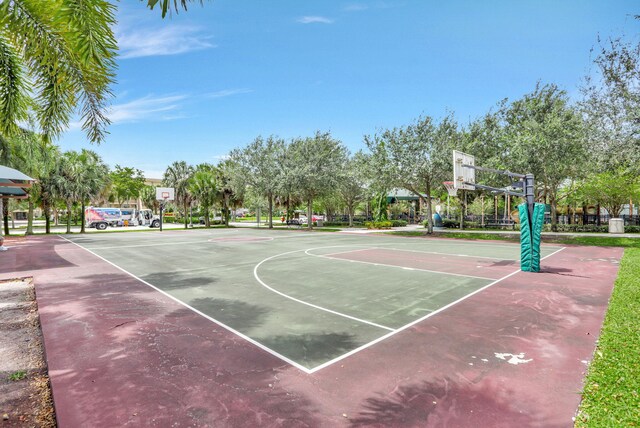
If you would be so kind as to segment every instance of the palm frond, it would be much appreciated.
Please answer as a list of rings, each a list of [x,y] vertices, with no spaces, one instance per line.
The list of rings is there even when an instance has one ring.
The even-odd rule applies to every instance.
[[[0,3],[0,14],[5,34],[15,46],[21,46],[24,62],[36,84],[37,119],[46,137],[56,137],[68,126],[69,118],[80,100],[83,105],[82,114],[84,122],[83,126],[92,142],[102,142],[109,122],[105,114],[110,85],[114,78],[116,44],[110,26],[114,23],[113,6],[102,0],[71,1],[65,0],[45,2],[37,0],[15,0]]]
[[[0,133],[10,135],[16,132],[18,127],[17,123],[27,118],[28,101],[25,96],[27,89],[23,71],[18,54],[5,38],[0,33]]]

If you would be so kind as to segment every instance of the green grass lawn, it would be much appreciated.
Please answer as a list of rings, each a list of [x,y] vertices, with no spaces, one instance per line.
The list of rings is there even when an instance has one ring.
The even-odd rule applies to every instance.
[[[556,243],[570,245],[603,246],[613,246],[629,248],[640,248],[640,238],[613,237],[605,235],[601,236],[542,236],[542,243]],[[481,233],[449,232],[445,233],[434,233],[432,237],[444,238],[474,240],[495,240],[519,242],[519,231],[509,235],[503,234]],[[402,236],[423,236],[428,237],[425,231],[398,231],[387,233]]]
[[[576,421],[576,427],[640,427],[640,248],[629,248],[625,251],[594,358],[590,366],[582,396],[582,401]]]

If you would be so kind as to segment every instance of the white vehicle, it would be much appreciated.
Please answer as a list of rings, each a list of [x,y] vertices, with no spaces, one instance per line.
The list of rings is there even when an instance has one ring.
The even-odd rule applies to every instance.
[[[160,217],[153,214],[152,210],[148,209],[143,209],[139,210],[134,210],[131,221],[133,225],[148,226],[152,228],[156,228],[160,227]]]
[[[85,211],[85,225],[90,228],[95,228],[99,230],[104,230],[109,226],[115,227],[123,225],[121,210],[118,208],[88,207]]]

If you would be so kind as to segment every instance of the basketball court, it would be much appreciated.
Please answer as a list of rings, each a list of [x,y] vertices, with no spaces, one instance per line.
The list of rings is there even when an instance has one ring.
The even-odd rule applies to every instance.
[[[397,426],[570,426],[578,404],[586,363],[591,359],[622,252],[616,248],[541,246],[541,273],[521,272],[519,244],[283,230],[213,229],[29,238],[18,243],[3,256],[0,277],[34,275],[58,417],[61,426],[139,424],[218,425]]]

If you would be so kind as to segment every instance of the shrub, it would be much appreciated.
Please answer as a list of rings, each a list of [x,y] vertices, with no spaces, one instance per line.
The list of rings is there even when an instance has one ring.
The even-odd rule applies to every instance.
[[[384,221],[380,221],[366,222],[364,223],[365,225],[368,229],[388,229],[394,226],[392,222],[387,220],[382,220]]]
[[[608,233],[608,225],[600,225],[600,226],[593,224],[582,225],[580,224],[556,224],[556,232],[580,232],[603,233]],[[543,230],[547,232],[551,231],[551,224],[545,224]]]
[[[407,221],[403,220],[391,220],[392,226],[393,227],[403,227],[408,225]]]
[[[640,233],[640,226],[625,226],[625,233]]]

